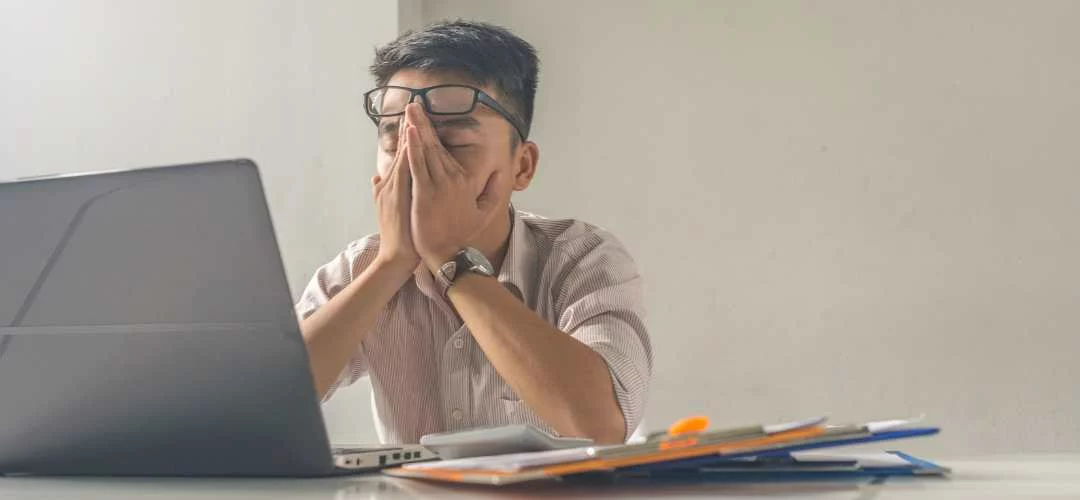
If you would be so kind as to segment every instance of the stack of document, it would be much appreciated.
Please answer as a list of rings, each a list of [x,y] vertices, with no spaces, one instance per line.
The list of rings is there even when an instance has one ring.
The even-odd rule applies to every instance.
[[[645,443],[609,446],[592,446],[559,450],[478,457],[410,464],[383,472],[394,476],[463,483],[498,485],[602,473],[631,477],[681,477],[688,476],[719,479],[729,478],[813,477],[905,475],[941,475],[950,472],[945,467],[896,451],[873,454],[838,454],[805,451],[809,450],[938,434],[939,428],[914,426],[912,420],[894,420],[854,425],[826,425],[824,417],[775,425],[663,434],[652,437]]]

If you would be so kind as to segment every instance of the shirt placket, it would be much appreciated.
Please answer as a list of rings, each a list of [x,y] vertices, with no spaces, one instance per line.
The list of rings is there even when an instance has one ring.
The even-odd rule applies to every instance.
[[[473,420],[471,398],[471,390],[470,375],[468,363],[468,343],[467,339],[470,333],[466,325],[461,325],[449,338],[444,346],[442,354],[442,364],[445,370],[445,375],[443,379],[444,409],[444,421],[447,428],[451,430],[458,430],[470,428]]]

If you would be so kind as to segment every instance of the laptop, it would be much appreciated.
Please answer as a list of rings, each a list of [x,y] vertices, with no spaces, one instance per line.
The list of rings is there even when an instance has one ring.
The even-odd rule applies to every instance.
[[[257,168],[249,159],[0,182],[0,474],[15,475],[328,476],[435,458],[430,451],[418,446],[355,448],[330,447]]]

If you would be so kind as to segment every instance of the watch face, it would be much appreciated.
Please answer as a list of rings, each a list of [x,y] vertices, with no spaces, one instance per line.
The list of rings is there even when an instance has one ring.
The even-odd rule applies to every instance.
[[[465,249],[465,255],[468,260],[474,269],[482,273],[490,276],[494,275],[494,271],[493,267],[485,256],[476,249],[470,247]]]

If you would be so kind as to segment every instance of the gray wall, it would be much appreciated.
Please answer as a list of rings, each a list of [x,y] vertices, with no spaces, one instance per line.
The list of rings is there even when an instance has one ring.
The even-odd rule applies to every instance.
[[[1080,350],[1080,193],[1080,153],[1076,142],[1080,117],[1080,1],[955,1],[941,2],[847,1],[512,2],[476,0],[422,2],[423,22],[464,16],[504,24],[537,46],[543,62],[534,133],[542,154],[536,183],[518,199],[519,206],[552,216],[574,216],[606,226],[625,240],[645,274],[657,362],[648,420],[654,428],[699,411],[727,424],[826,414],[841,420],[923,414],[947,429],[939,439],[905,447],[950,454],[1011,450],[1080,449],[1077,354]]]
[[[0,178],[177,163],[247,155],[260,163],[291,286],[297,294],[316,268],[342,249],[349,240],[375,230],[369,187],[375,159],[374,127],[363,113],[361,93],[372,85],[366,69],[374,47],[396,37],[397,2],[389,0],[335,1],[267,0],[188,1],[152,0],[5,0],[0,3]],[[324,408],[333,436],[350,442],[374,437],[363,383]]]

